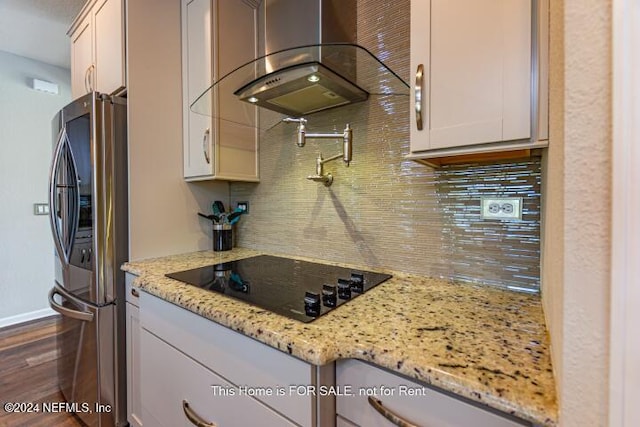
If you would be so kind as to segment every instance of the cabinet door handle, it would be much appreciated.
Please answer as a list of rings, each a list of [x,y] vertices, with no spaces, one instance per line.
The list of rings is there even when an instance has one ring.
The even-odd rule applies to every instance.
[[[92,64],[89,68],[89,92],[91,92],[95,90],[95,78],[94,74],[95,70],[95,65]]]
[[[86,68],[84,82],[85,92],[90,92],[89,79],[89,75],[91,68],[91,66],[90,66]]]
[[[132,297],[133,296],[137,298],[139,297],[139,291],[137,289],[133,288],[131,290]]]
[[[196,413],[191,408],[189,404],[186,400],[183,400],[182,403],[184,413],[187,419],[194,425],[198,427],[216,427],[215,423],[208,422],[202,418]]]
[[[419,64],[417,68],[415,83],[415,104],[416,124],[418,130],[423,130],[422,109],[423,99],[422,101],[423,95],[424,67],[423,64]]]
[[[93,64],[89,66],[85,72],[85,90],[87,93],[92,91],[94,90],[93,85],[94,87],[93,76],[93,72],[95,68]]]
[[[209,146],[208,141],[210,134],[210,129],[208,128],[204,131],[203,140],[202,144],[204,156],[207,164],[210,164],[209,150]]]
[[[382,415],[388,420],[395,425],[399,427],[418,427],[417,425],[410,422],[406,420],[402,417],[396,414],[387,408],[384,407],[381,401],[370,396],[369,395],[368,400],[369,405],[373,407],[376,411]]]

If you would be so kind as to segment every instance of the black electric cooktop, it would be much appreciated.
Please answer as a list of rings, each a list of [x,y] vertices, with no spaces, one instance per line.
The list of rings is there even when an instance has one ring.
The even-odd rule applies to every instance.
[[[335,308],[347,302],[393,276],[373,272],[349,269],[340,267],[273,256],[262,255],[248,258],[184,271],[166,274],[166,276],[210,291],[221,293],[236,299],[241,300],[267,310],[307,323]]]

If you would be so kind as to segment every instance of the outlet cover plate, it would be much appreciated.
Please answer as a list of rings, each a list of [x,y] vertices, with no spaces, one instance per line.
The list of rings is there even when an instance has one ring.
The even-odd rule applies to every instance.
[[[247,201],[240,201],[236,203],[236,207],[244,211],[245,215],[249,213],[249,202]]]
[[[34,215],[48,215],[49,213],[49,204],[47,203],[34,203],[33,207],[34,211]]]
[[[522,207],[523,201],[521,197],[483,197],[481,200],[481,213],[482,219],[518,220],[522,220]]]

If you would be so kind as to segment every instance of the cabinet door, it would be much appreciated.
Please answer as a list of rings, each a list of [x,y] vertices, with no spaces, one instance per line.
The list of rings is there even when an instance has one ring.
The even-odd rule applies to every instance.
[[[241,101],[229,90],[225,89],[218,92],[215,101],[220,109],[224,108],[224,118],[219,118],[215,121],[216,139],[216,174],[227,179],[256,181],[258,177],[257,138],[256,128],[257,122],[256,107]],[[231,0],[217,0],[214,16],[218,31],[214,31],[214,71],[216,79],[220,79],[238,67],[253,60],[256,55],[256,10],[246,2]],[[245,75],[247,79],[254,76]],[[234,40],[230,44],[227,40]]]
[[[238,67],[254,59],[256,54],[256,10],[246,2],[234,0],[182,0],[183,96],[183,137],[184,177],[189,180],[222,179],[227,180],[258,181],[257,112],[256,108],[238,100],[227,85],[223,90],[215,92],[211,97],[213,117],[191,112],[190,105],[211,86],[215,80],[221,78]],[[219,115],[221,107],[225,112]]]
[[[102,0],[94,5],[94,52],[95,74],[94,78],[96,91],[110,94],[118,91],[126,86],[124,61],[125,51],[123,0]]]
[[[219,376],[204,367],[144,329],[141,334],[142,356],[145,362],[142,368],[142,398],[143,416],[146,421],[148,413],[151,419],[157,420],[155,425],[168,427],[189,426],[198,425],[187,419],[184,406],[186,401],[190,410],[204,423],[208,422],[218,426],[257,426],[274,427],[293,426],[294,424],[263,404],[245,395],[224,395],[238,389]]]
[[[422,111],[422,130],[417,127],[417,114],[411,113],[411,150],[416,151],[453,147],[492,142],[530,138],[531,86],[531,0],[412,0],[411,5],[411,56],[412,70],[416,72],[420,64],[423,68],[421,101],[412,93],[412,105],[420,104]]]
[[[213,139],[215,135],[211,125],[212,121],[211,117],[196,113],[190,110],[189,106],[212,84],[212,19],[211,0],[183,0],[182,4],[183,18],[182,28],[183,50],[183,93],[184,125],[184,173],[185,177],[209,176],[214,174],[214,162]]]
[[[128,421],[132,427],[140,427],[143,425],[142,420],[142,412],[140,386],[140,335],[139,308],[130,303],[126,303],[126,338],[127,376],[127,400],[128,412],[127,417]]]
[[[92,90],[89,86],[93,66],[92,57],[92,25],[91,14],[88,14],[75,31],[71,35],[71,84],[72,98],[76,99]]]

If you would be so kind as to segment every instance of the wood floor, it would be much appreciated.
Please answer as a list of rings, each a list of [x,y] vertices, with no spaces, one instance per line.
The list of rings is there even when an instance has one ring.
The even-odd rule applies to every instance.
[[[58,355],[56,348],[56,337],[59,326],[59,315],[48,318],[0,329],[0,404],[20,402],[46,403],[57,402],[64,402],[64,397],[59,393],[56,367]],[[82,425],[74,416],[66,412],[56,413],[22,413],[7,413],[4,408],[0,408],[0,427],[52,427],[74,427]]]

